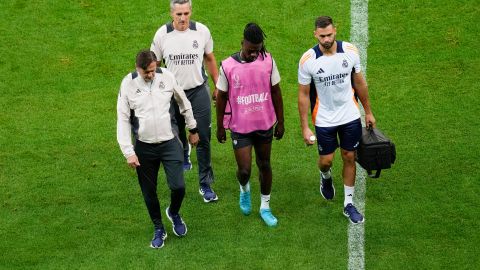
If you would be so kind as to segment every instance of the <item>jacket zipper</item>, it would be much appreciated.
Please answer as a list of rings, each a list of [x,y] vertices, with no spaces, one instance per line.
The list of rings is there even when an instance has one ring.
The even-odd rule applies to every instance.
[[[153,82],[152,83],[149,88],[149,91],[151,103],[152,104],[154,117],[153,117],[155,132],[155,142],[158,142],[159,140],[158,136],[157,121],[157,112],[156,107],[154,102],[152,90]]]

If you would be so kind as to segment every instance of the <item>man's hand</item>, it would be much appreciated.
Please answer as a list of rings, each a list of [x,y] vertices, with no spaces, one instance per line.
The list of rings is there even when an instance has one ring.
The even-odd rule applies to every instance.
[[[198,133],[194,133],[196,134],[189,133],[188,139],[190,144],[193,146],[197,146],[199,141],[199,137]]]
[[[275,136],[276,140],[278,140],[282,139],[285,130],[284,129],[284,123],[277,123],[276,127],[275,125],[274,134],[274,138]]]
[[[215,101],[216,101],[218,91],[219,90],[215,88],[212,94],[212,100]],[[216,103],[214,101],[214,107]]]
[[[140,164],[137,156],[136,155],[132,155],[134,156],[131,156],[127,158],[127,162],[128,166],[132,167],[130,168],[135,168],[139,166],[140,166]]]
[[[221,127],[217,127],[217,140],[221,143],[225,143],[226,141],[226,132],[224,127],[223,126]]]
[[[315,137],[312,131],[308,128],[307,128],[302,131],[304,141],[307,146],[310,146],[314,144],[315,142],[315,140],[311,140],[311,138],[315,138]]]
[[[376,121],[373,115],[373,114],[369,113],[371,114],[366,114],[365,117],[365,123],[367,128],[372,127],[370,128],[375,128],[376,126]]]

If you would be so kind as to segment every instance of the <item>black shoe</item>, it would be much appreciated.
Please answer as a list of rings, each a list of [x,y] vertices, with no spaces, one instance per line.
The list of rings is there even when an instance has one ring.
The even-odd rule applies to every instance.
[[[327,200],[331,200],[334,198],[335,194],[335,189],[333,183],[333,179],[330,175],[330,178],[326,179],[321,176],[320,185],[320,192],[323,197]]]

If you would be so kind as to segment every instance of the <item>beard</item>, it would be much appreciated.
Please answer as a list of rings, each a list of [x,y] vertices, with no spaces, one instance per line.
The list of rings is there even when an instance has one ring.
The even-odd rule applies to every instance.
[[[335,36],[334,34],[333,39],[331,42],[321,43],[320,44],[324,49],[328,50],[332,47],[336,40],[336,34]]]
[[[324,48],[328,50],[329,49],[332,47],[335,41],[334,39],[334,41],[325,43],[321,43],[320,45]]]

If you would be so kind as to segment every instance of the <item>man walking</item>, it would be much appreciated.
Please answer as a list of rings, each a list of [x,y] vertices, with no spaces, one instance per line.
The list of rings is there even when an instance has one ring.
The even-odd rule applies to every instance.
[[[261,196],[260,215],[264,222],[269,226],[277,226],[277,220],[270,208],[270,198],[272,183],[272,170],[270,161],[272,141],[274,135],[277,140],[283,137],[284,127],[283,101],[279,84],[280,76],[275,62],[270,54],[266,50],[264,44],[265,33],[256,23],[250,23],[245,26],[241,50],[223,61],[217,86],[218,91],[217,98],[217,140],[223,144],[226,140],[225,128],[230,129],[235,157],[237,164],[237,179],[240,185],[239,203],[241,212],[245,215],[249,215],[251,211],[250,182],[252,155],[252,147],[255,151],[257,167],[258,165]]]
[[[364,223],[364,217],[357,210],[353,203],[356,167],[355,162],[355,151],[361,136],[361,126],[359,106],[354,95],[356,93],[365,110],[365,122],[367,126],[375,126],[375,119],[370,107],[367,84],[361,70],[359,53],[356,47],[350,43],[336,40],[336,29],[331,18],[327,16],[316,18],[314,35],[319,43],[304,53],[299,63],[298,74],[299,89],[298,104],[303,138],[306,144],[312,145],[315,137],[308,125],[308,112],[310,103],[314,104],[312,111],[312,119],[314,123],[318,146],[319,155],[318,166],[320,170],[320,193],[327,200],[332,200],[335,195],[335,190],[332,177],[331,168],[336,148],[340,146],[343,163],[344,203],[343,213],[353,224]],[[352,86],[352,81],[355,87],[355,92]]]
[[[186,120],[186,124],[190,131],[189,141],[192,145],[196,145],[199,139],[197,133],[196,122],[193,116],[191,105],[172,73],[163,68],[157,68],[156,58],[153,52],[146,50],[139,52],[136,58],[136,71],[125,76],[121,84],[117,105],[117,140],[129,166],[136,169],[140,186],[149,214],[154,226],[154,236],[151,244],[151,248],[162,248],[167,235],[162,220],[159,201],[157,195],[157,180],[160,163],[164,168],[167,182],[171,192],[170,206],[166,208],[166,214],[173,226],[173,232],[178,236],[185,236],[187,232],[187,227],[180,216],[179,212],[185,193],[185,188],[183,172],[183,149],[181,143],[172,131],[170,110],[170,106],[172,97],[176,100]],[[132,143],[132,129],[135,137],[135,144]]]
[[[150,48],[156,55],[158,64],[163,61],[167,69],[174,74],[179,84],[183,88],[188,99],[192,105],[193,113],[197,123],[200,140],[197,149],[197,154],[200,192],[205,202],[210,202],[218,200],[217,194],[212,190],[211,185],[214,180],[214,176],[211,164],[211,151],[210,147],[211,131],[211,109],[210,92],[204,67],[204,61],[214,83],[218,80],[218,72],[216,62],[213,52],[213,41],[209,29],[201,23],[190,20],[192,13],[192,5],[191,0],[170,0],[170,9],[172,22],[162,25],[156,33]],[[174,104],[179,135],[184,147],[184,169],[189,171],[192,167],[190,160],[190,146],[186,140],[184,121],[176,104]]]

